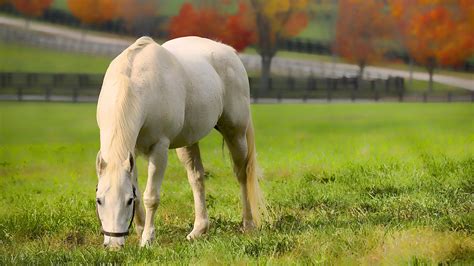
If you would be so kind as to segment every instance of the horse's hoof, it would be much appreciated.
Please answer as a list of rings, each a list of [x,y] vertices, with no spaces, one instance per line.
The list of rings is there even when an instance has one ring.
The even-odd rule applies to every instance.
[[[151,246],[151,245],[155,238],[154,228],[147,231],[144,231],[142,236],[140,246],[143,247],[147,247]]]
[[[143,240],[143,238],[140,244],[140,247],[150,247],[153,241],[153,239]]]
[[[243,226],[242,230],[244,233],[248,233],[254,231],[255,231],[256,227],[253,221],[245,221],[243,222]]]
[[[206,233],[195,232],[194,230],[186,236],[186,239],[189,241],[195,240],[205,234]]]
[[[207,221],[200,224],[201,225],[194,226],[194,227],[191,233],[189,233],[186,237],[186,239],[190,241],[198,238],[207,233],[209,228],[209,224]]]

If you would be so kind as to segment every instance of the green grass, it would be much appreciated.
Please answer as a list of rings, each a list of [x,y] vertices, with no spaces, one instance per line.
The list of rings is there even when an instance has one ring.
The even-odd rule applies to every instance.
[[[124,249],[117,252],[108,252],[101,247],[102,241],[94,211],[95,156],[99,146],[94,104],[0,103],[0,264],[130,263],[193,264],[235,264],[239,262],[266,264],[403,264],[474,263],[473,227],[474,223],[474,109],[472,104],[359,104],[305,105],[257,105],[252,107],[256,133],[258,158],[266,177],[261,183],[270,207],[271,218],[260,231],[247,235],[240,233],[239,187],[232,175],[228,154],[221,150],[222,138],[215,132],[201,142],[202,157],[207,172],[206,187],[211,226],[209,234],[200,240],[190,243],[185,240],[186,233],[191,229],[193,218],[191,189],[188,185],[184,169],[178,162],[175,154],[171,152],[162,193],[162,202],[156,219],[157,241],[150,249],[139,249],[136,235],[130,236]],[[146,170],[144,159],[138,159],[140,186],[143,190]]]
[[[297,37],[307,39],[315,40],[328,43],[332,41],[334,39],[333,22],[327,20],[319,19],[314,19],[309,21],[307,27],[300,32]]]
[[[55,9],[65,10],[69,10],[67,2],[67,0],[54,0],[52,5],[51,7]]]
[[[1,57],[0,71],[25,72],[37,72],[60,73],[104,73],[112,59],[110,57],[102,56],[90,56],[82,54],[78,54],[34,47],[18,44],[0,42],[0,59]]]

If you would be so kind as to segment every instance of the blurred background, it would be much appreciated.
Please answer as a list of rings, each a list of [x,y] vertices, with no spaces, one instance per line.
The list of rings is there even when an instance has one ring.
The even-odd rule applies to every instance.
[[[231,45],[239,52],[249,74],[253,102],[385,101],[474,101],[474,0],[285,0],[281,1],[243,0],[179,0],[175,1],[155,0],[0,0],[0,96],[2,100],[96,101],[103,75],[110,60],[140,36],[147,35],[162,43],[169,39],[191,35],[206,37]]]

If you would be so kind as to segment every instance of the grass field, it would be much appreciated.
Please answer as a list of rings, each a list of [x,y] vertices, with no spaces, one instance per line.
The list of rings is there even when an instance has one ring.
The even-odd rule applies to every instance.
[[[6,43],[0,42],[0,59],[1,57],[0,71],[5,72],[11,71],[14,72],[25,72],[70,73],[105,73],[106,70],[111,60],[111,57],[101,56],[89,56],[82,54],[78,54],[47,49],[18,44]]]
[[[214,132],[200,144],[206,172],[207,200],[211,222],[210,233],[201,240],[190,243],[184,237],[193,226],[192,194],[183,169],[172,151],[162,191],[162,202],[156,219],[157,240],[151,248],[139,249],[137,235],[130,236],[124,249],[117,252],[108,252],[101,247],[102,239],[94,210],[95,158],[98,147],[98,132],[95,121],[95,104],[0,103],[0,264],[45,264],[121,262],[127,263],[202,264],[268,263],[285,265],[298,263],[353,264],[423,264],[456,263],[472,264],[474,260],[473,224],[474,220],[474,109],[472,104],[343,104],[321,105],[257,105],[252,107],[256,132],[258,157],[266,177],[261,183],[269,205],[271,216],[260,231],[250,234],[240,234],[239,188],[231,172],[229,155],[221,150],[222,138]],[[138,159],[141,189],[145,183],[145,161]]]

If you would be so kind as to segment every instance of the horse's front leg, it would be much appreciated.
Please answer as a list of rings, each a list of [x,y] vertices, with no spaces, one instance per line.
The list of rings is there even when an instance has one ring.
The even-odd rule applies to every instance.
[[[176,150],[178,157],[185,167],[188,175],[188,180],[192,188],[194,200],[195,216],[194,226],[192,232],[188,234],[186,238],[190,240],[197,238],[208,231],[209,225],[208,214],[207,214],[205,198],[204,179],[204,169],[201,160],[200,151],[197,143],[191,146],[177,149]]]
[[[136,231],[139,237],[141,237],[143,232],[145,221],[145,213],[143,207],[142,200],[142,196],[139,189],[138,182],[138,178],[137,167],[133,167],[133,183],[135,187],[136,191],[136,199],[134,204],[135,206],[135,216],[134,218]]]
[[[144,229],[142,235],[141,242],[141,246],[149,246],[155,237],[154,217],[160,201],[160,192],[165,170],[166,169],[169,143],[160,142],[154,145],[149,155],[148,174],[147,184],[144,193],[143,200],[146,212]]]

